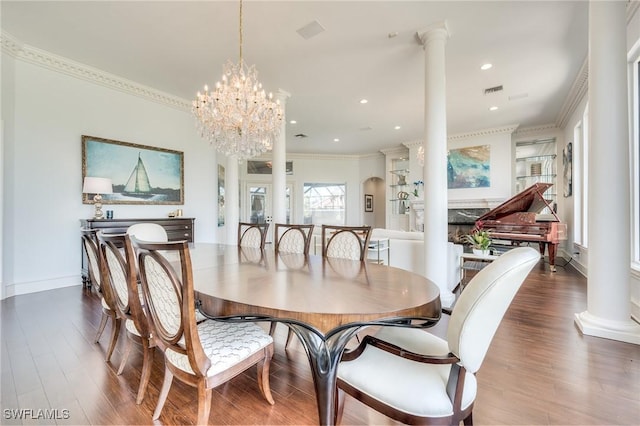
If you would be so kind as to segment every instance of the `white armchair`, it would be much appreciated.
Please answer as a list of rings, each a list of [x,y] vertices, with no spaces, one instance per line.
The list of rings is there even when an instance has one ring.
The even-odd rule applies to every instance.
[[[482,363],[495,333],[506,311],[525,278],[540,258],[540,254],[532,248],[522,247],[510,251],[479,272],[465,288],[452,311],[445,340],[421,329],[384,327],[374,336],[366,336],[356,350],[344,354],[338,370],[338,388],[376,410],[398,421],[414,424],[458,424],[461,420],[466,424],[472,424],[472,412],[477,390],[476,374]]]

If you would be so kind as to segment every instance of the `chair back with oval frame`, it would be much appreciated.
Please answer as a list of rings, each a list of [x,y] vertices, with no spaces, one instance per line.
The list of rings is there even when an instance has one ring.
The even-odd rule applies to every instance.
[[[372,228],[369,226],[344,226],[322,225],[322,234],[323,248],[322,253],[323,257],[330,257],[357,260],[364,261],[367,251]]]
[[[266,241],[267,233],[269,227],[269,223],[251,223],[239,222],[238,227],[238,245],[244,247],[257,247],[261,249],[264,249]]]
[[[275,244],[274,249],[276,254],[281,253],[299,253],[308,255],[313,231],[315,225],[285,224],[275,223]]]

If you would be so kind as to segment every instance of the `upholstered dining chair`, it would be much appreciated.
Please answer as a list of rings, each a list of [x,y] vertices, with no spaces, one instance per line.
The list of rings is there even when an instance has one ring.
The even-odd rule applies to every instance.
[[[322,225],[323,257],[330,257],[357,260],[364,261],[367,252],[371,231],[371,226],[344,226]]]
[[[472,411],[477,391],[476,373],[480,368],[495,333],[520,286],[540,257],[537,251],[529,247],[520,247],[507,252],[475,275],[457,300],[450,316],[445,340],[421,329],[384,327],[374,335],[366,336],[357,348],[344,354],[338,369],[337,385],[340,391],[339,417],[344,407],[342,391],[389,417],[405,423],[420,424],[472,424]]]
[[[152,334],[158,348],[162,350],[165,360],[165,372],[163,384],[152,419],[158,420],[165,403],[174,377],[187,384],[197,388],[198,400],[197,424],[206,424],[209,418],[213,388],[227,381],[251,367],[257,364],[257,381],[262,395],[271,404],[275,404],[270,390],[269,373],[270,363],[273,353],[273,338],[253,322],[234,323],[209,320],[199,323],[195,320],[195,299],[191,259],[187,242],[152,243],[140,241],[134,235],[131,239],[138,256],[139,270],[145,304],[152,327]],[[163,254],[174,252],[179,260],[179,267],[169,262]]]
[[[277,258],[285,254],[285,263],[287,253],[308,255],[313,232],[315,225],[311,224],[307,225],[301,224],[286,224],[276,223],[274,231],[275,235],[274,239],[275,241],[274,248]],[[285,348],[287,348],[293,336],[293,331],[289,329],[285,344]],[[270,335],[274,335],[277,323],[272,321],[270,329]]]
[[[275,233],[275,241],[274,250],[276,254],[281,253],[299,253],[307,255],[308,253],[313,231],[315,225],[311,224],[307,225],[293,224],[284,224],[276,223],[274,231]]]
[[[118,317],[124,320],[127,340],[124,352],[116,375],[122,374],[132,348],[133,342],[140,344],[143,350],[143,359],[141,376],[136,401],[137,405],[143,401],[150,377],[152,360],[152,349],[154,345],[151,335],[150,329],[143,305],[142,294],[139,288],[136,268],[135,253],[128,234],[105,234],[99,231],[98,236],[100,247],[109,275],[111,284],[115,294],[115,306],[117,310]]]
[[[100,297],[102,308],[102,315],[95,339],[95,343],[98,343],[100,338],[106,327],[107,322],[111,319],[111,336],[109,345],[106,353],[105,360],[109,362],[116,344],[120,329],[121,322],[117,314],[114,292],[109,280],[104,263],[104,260],[98,247],[97,233],[98,229],[81,229],[81,236],[83,245],[88,262],[88,269],[89,279],[92,284],[91,288],[95,289],[96,294]]]
[[[265,245],[269,223],[249,223],[239,222],[238,227],[238,245],[244,247],[251,247],[263,249]]]
[[[137,239],[145,241],[156,242],[164,242],[168,241],[168,235],[165,228],[159,224],[155,223],[139,222],[141,223],[136,223],[128,227],[126,233],[130,235],[135,235]]]

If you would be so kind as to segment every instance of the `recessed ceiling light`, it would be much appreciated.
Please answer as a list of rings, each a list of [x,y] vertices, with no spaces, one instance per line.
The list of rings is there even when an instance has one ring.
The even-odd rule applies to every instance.
[[[491,68],[492,68],[492,64],[488,63],[486,63],[481,66],[481,70],[487,70]]]
[[[401,126],[397,125],[393,128],[396,130],[402,129],[401,128]]]
[[[338,142],[341,140],[339,138],[335,138],[334,137],[333,142]]]
[[[290,124],[295,124],[298,122],[295,120],[290,120]]]
[[[367,99],[361,99],[360,102],[361,104],[365,104],[369,102],[368,101]]]
[[[489,109],[490,111],[494,111],[498,110],[498,106],[491,106]]]

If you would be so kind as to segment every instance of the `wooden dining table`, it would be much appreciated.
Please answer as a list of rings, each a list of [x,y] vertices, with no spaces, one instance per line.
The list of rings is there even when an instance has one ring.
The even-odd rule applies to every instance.
[[[439,321],[441,309],[438,287],[426,278],[411,272],[383,265],[343,259],[325,258],[316,255],[288,254],[276,254],[270,249],[261,250],[228,245],[196,243],[190,250],[196,299],[202,313],[214,319],[228,321],[265,321],[286,323],[300,340],[308,356],[314,381],[320,424],[334,424],[336,417],[336,377],[339,362],[348,342],[363,328],[374,325],[412,327],[428,327]]]

